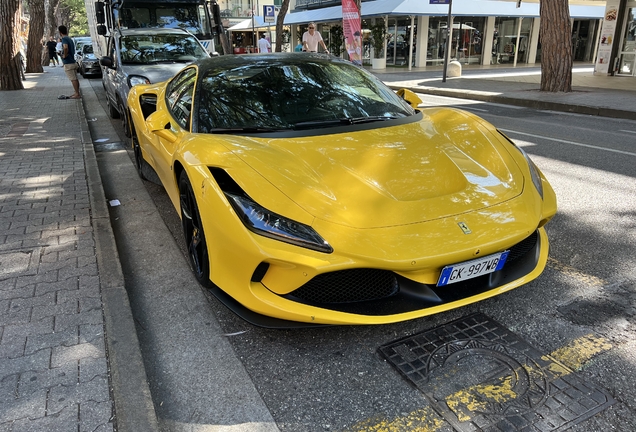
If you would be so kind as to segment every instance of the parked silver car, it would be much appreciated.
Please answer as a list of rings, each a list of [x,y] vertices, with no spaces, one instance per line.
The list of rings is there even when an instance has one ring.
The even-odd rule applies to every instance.
[[[79,54],[79,58],[78,62],[79,68],[79,73],[84,77],[91,75],[97,75],[101,76],[102,72],[101,67],[97,58],[94,53],[92,43],[88,43],[83,45]]]
[[[116,30],[109,38],[108,45],[108,55],[101,58],[99,63],[104,67],[102,80],[107,95],[108,111],[111,118],[121,118],[126,135],[130,136],[131,129],[127,104],[127,97],[131,87],[137,84],[144,84],[155,83],[167,80],[173,76],[186,65],[196,60],[209,57],[208,53],[195,36],[185,30],[161,28],[154,29],[141,28]]]

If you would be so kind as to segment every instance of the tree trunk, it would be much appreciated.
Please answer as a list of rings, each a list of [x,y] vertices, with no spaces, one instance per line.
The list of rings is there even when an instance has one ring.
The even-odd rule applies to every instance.
[[[59,0],[48,0],[48,6],[46,10],[47,31],[46,38],[48,41],[48,37],[52,36],[56,37],[57,27],[56,12],[59,4]]]
[[[556,92],[572,92],[572,52],[571,27],[568,0],[540,0],[540,34],[542,50],[541,57],[541,91]]]
[[[26,58],[26,73],[43,73],[42,62],[42,38],[44,34],[45,11],[43,2],[40,0],[28,0],[30,19],[28,37]]]
[[[45,0],[45,30],[44,38],[47,42],[51,36],[55,37],[57,30],[57,21],[55,16],[56,10],[58,6],[59,0]],[[49,63],[48,51],[45,46],[42,51],[42,56],[41,60],[42,66],[47,66]],[[57,37],[55,40],[57,41]]]
[[[277,19],[276,26],[276,43],[275,52],[281,52],[283,43],[283,23],[287,12],[289,8],[290,0],[283,0],[281,6]],[[296,44],[292,44],[292,48],[293,46]]]
[[[0,90],[18,90],[24,88],[21,81],[20,76],[19,33],[19,0],[0,0],[0,45],[5,51],[5,55],[0,55]]]

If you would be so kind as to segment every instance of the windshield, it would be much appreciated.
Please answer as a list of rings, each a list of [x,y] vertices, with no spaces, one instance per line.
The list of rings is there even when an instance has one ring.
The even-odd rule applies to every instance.
[[[123,64],[148,64],[162,62],[191,62],[207,56],[205,51],[194,37],[186,34],[159,34],[157,35],[134,35],[122,36],[120,44],[121,59]]]
[[[209,29],[207,25],[207,18],[203,6],[199,5],[184,5],[167,7],[163,5],[155,5],[151,4],[143,5],[139,5],[132,2],[126,2],[124,8],[122,8],[120,19],[120,25],[124,28],[156,28],[160,27],[171,28],[180,28],[185,29],[198,36],[202,36],[209,33]]]
[[[363,69],[346,62],[334,62],[316,61],[300,56],[298,61],[289,60],[257,62],[232,68],[220,67],[211,69],[201,80],[198,126],[199,132],[217,132],[221,129],[277,129],[306,129],[358,123],[370,121],[382,121],[414,115],[414,110],[403,100],[371,74]]]

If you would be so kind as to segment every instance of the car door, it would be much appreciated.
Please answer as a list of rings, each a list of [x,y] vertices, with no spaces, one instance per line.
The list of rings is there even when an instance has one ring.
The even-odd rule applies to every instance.
[[[115,107],[116,105],[116,90],[115,83],[117,80],[117,69],[119,66],[119,59],[117,53],[115,41],[115,37],[111,36],[108,41],[107,56],[111,58],[113,62],[112,68],[109,67],[103,68],[103,82],[106,92],[108,98]]]
[[[185,135],[190,133],[191,125],[191,121],[195,82],[196,80],[196,67],[191,67],[182,71],[172,79],[166,88],[165,99],[170,121],[168,126],[170,130],[169,139],[160,136],[158,140],[152,140],[153,145],[158,146],[151,150],[154,154],[152,155],[156,163],[157,173],[160,177],[164,185],[171,184],[172,168],[173,155]]]

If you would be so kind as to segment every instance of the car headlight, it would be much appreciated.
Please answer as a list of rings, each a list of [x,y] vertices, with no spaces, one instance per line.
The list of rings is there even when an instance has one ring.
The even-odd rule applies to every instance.
[[[333,248],[314,230],[309,226],[284,217],[268,210],[246,197],[225,192],[225,194],[234,209],[246,227],[257,234],[280,241],[321,252],[329,253],[333,252]]]
[[[498,132],[517,149],[519,150],[526,160],[529,167],[530,172],[532,181],[535,187],[539,193],[543,200],[543,192],[542,181],[540,173],[538,168],[523,149],[514,143],[513,141],[500,131]]]
[[[132,75],[128,77],[128,84],[131,88],[136,85],[141,84],[149,84],[151,83],[149,79],[145,77],[136,75]]]
[[[517,146],[519,150],[524,156],[528,164],[531,176],[532,181],[534,185],[539,193],[543,200],[543,190],[541,176],[540,176],[538,168],[523,149]]]

